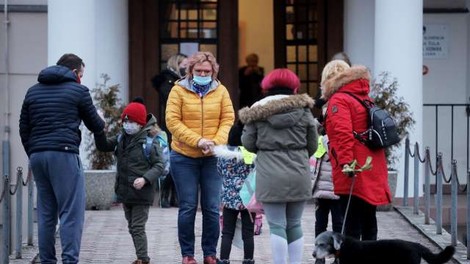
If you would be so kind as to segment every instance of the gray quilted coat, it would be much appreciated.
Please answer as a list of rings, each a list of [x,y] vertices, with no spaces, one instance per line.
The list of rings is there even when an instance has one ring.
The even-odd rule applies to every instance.
[[[255,163],[257,175],[256,180],[256,197],[259,202],[290,202],[303,201],[311,199],[311,182],[309,174],[309,158],[317,149],[317,132],[316,123],[309,108],[313,107],[314,103],[313,99],[305,93],[301,95],[275,95],[266,97],[254,104],[250,108],[246,107],[240,110],[239,115],[240,119],[245,125],[242,137],[242,144],[249,151],[258,154]]]

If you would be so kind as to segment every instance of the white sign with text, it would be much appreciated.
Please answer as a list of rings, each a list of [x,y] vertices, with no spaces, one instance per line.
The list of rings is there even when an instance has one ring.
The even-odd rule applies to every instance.
[[[448,26],[446,25],[429,24],[423,26],[423,59],[448,59]]]

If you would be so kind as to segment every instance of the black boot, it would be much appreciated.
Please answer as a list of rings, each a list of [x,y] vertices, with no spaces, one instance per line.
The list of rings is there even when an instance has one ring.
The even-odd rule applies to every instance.
[[[170,208],[171,206],[169,201],[167,200],[169,199],[163,198],[162,197],[161,203],[161,207],[164,208]]]
[[[230,264],[230,260],[219,260],[218,258],[217,263],[218,264]]]
[[[252,259],[247,259],[243,260],[242,264],[253,264],[256,262]]]

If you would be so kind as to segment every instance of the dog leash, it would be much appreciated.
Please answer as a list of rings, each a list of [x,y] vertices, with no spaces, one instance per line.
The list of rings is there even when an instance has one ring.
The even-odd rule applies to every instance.
[[[348,200],[346,208],[342,225],[341,234],[344,235],[345,225],[348,213],[353,190],[356,176],[353,176],[353,177],[350,189]]]

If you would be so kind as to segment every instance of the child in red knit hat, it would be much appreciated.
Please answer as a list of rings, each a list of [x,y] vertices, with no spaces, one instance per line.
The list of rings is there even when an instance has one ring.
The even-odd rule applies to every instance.
[[[155,117],[151,114],[147,115],[146,109],[142,102],[133,101],[124,110],[121,116],[123,123],[123,132],[113,137],[107,139],[105,135],[95,138],[96,145],[98,150],[107,152],[114,151],[116,155],[117,163],[116,169],[117,173],[115,188],[117,202],[122,203],[129,230],[133,240],[136,251],[137,259],[132,263],[139,264],[145,264],[150,262],[147,247],[147,239],[145,231],[145,227],[148,217],[150,204],[151,206],[154,200],[157,181],[158,177],[162,174],[164,168],[162,152],[160,145],[153,141],[149,151],[144,151],[142,146],[147,144],[147,138],[152,132],[157,121]]]

